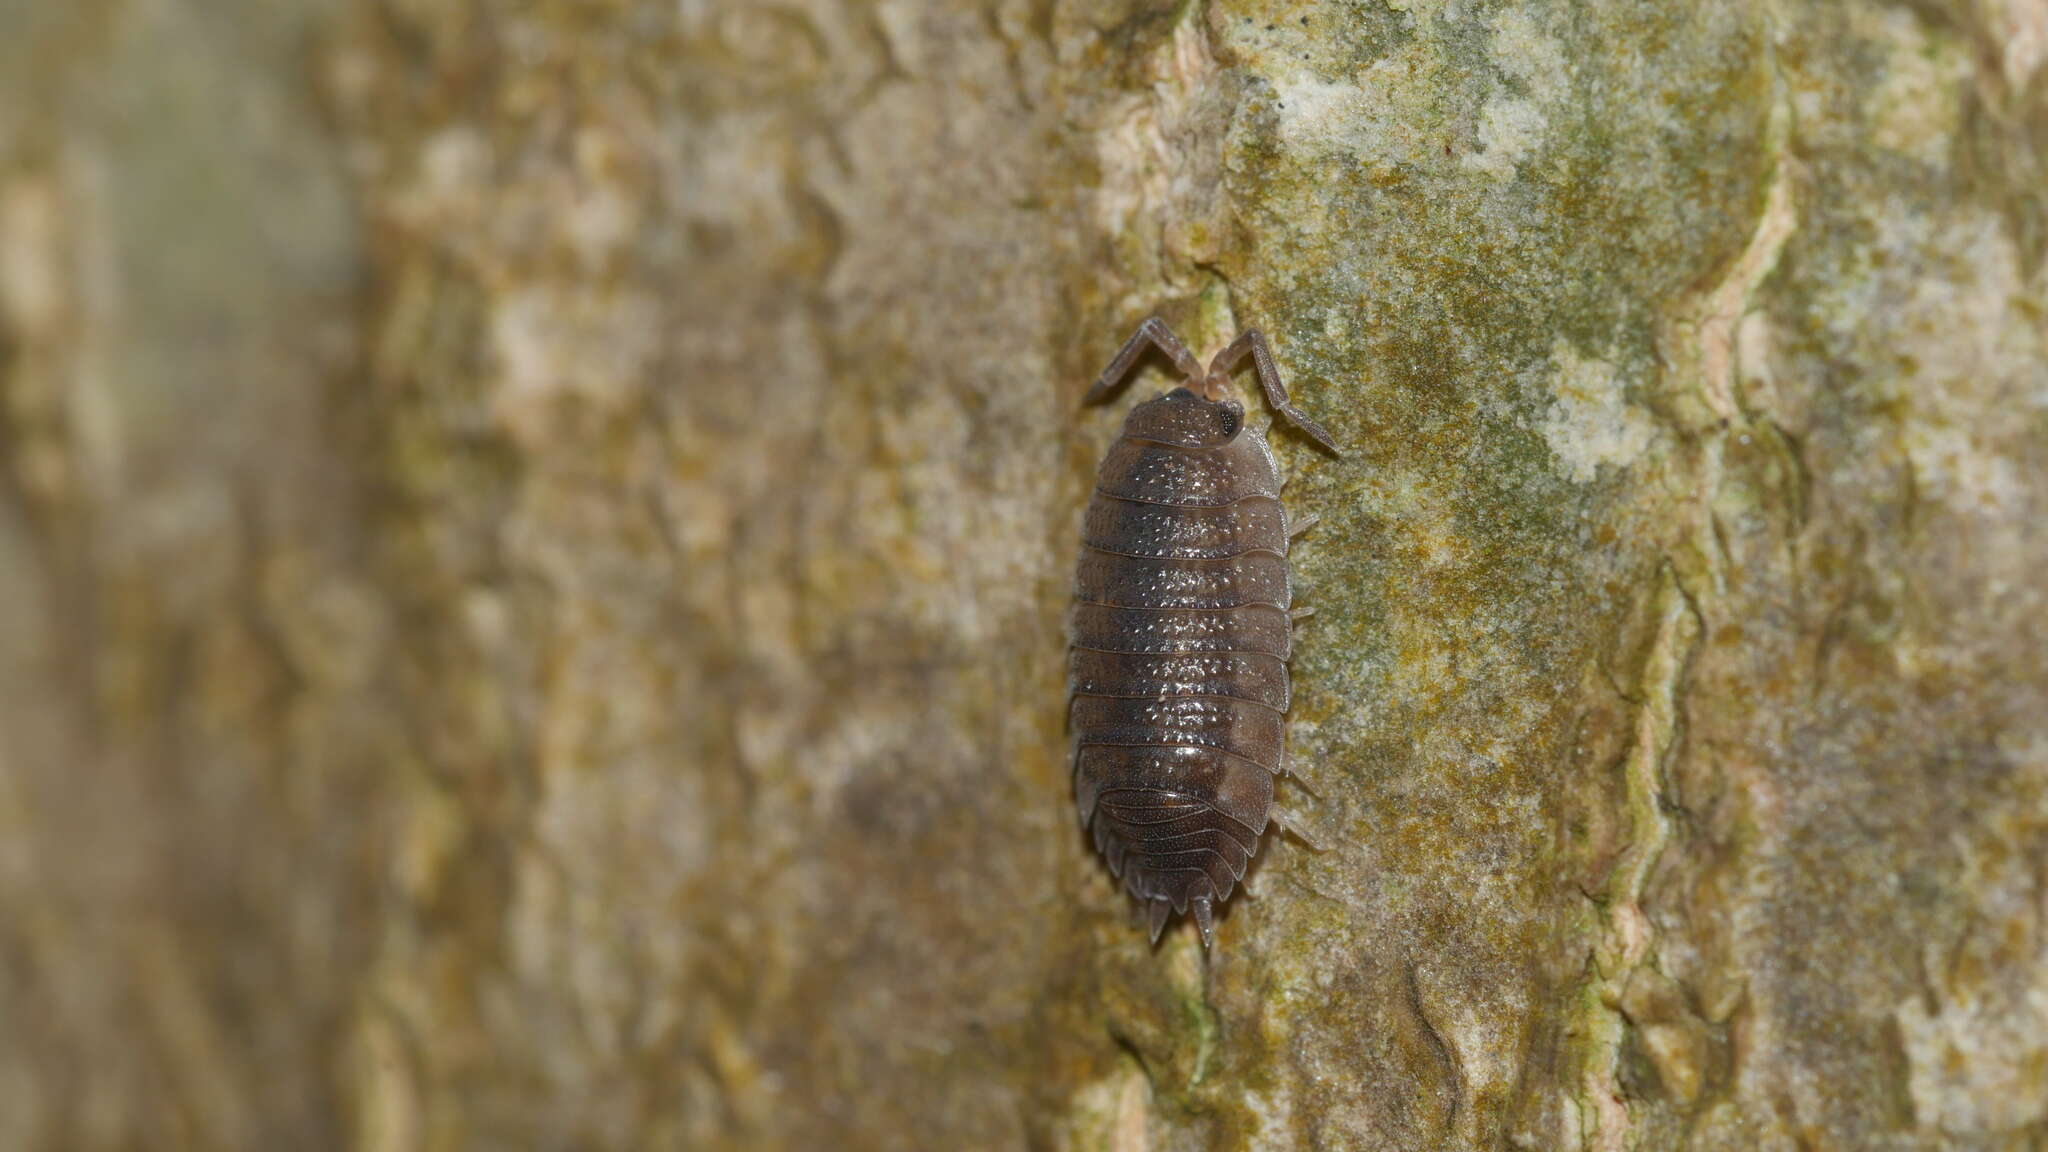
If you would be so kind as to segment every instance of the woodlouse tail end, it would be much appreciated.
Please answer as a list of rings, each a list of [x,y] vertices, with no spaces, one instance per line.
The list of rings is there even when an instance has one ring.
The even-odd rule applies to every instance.
[[[1169,902],[1163,898],[1157,898],[1148,902],[1149,927],[1151,942],[1156,946],[1162,934],[1171,911]]]
[[[1211,950],[1214,945],[1214,931],[1212,905],[1210,899],[1202,896],[1191,901],[1205,952]]]

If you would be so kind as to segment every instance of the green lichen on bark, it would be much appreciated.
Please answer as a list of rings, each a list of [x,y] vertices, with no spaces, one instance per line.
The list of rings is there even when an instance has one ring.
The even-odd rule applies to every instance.
[[[0,1144],[10,1147],[2032,1148],[2048,1137],[2048,732],[2042,647],[2048,423],[2043,187],[2048,81],[2039,0],[1930,5],[1469,3],[1440,0],[656,0],[40,6],[0,3],[22,35],[0,64],[0,893]],[[1075,826],[1065,764],[1063,626],[1081,504],[1124,405],[1080,411],[1084,387],[1137,319],[1158,312],[1205,352],[1253,323],[1270,334],[1297,399],[1350,449],[1340,460],[1276,430],[1291,511],[1322,518],[1300,549],[1292,753],[1316,789],[1282,788],[1329,848],[1270,839],[1211,956],[1179,928],[1154,950]]]

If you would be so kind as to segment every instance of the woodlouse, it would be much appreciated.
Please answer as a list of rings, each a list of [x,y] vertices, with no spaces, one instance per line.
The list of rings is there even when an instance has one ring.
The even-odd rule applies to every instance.
[[[1097,402],[1122,383],[1144,353],[1156,346],[1187,379],[1183,385],[1135,407],[1102,463],[1086,517],[1078,572],[1071,656],[1070,724],[1075,738],[1075,788],[1081,818],[1108,866],[1146,907],[1155,943],[1170,915],[1193,909],[1205,948],[1213,943],[1213,905],[1228,899],[1271,820],[1287,821],[1273,806],[1274,777],[1285,769],[1284,716],[1288,706],[1292,619],[1288,542],[1313,520],[1290,526],[1281,503],[1279,470],[1261,429],[1247,432],[1243,406],[1231,398],[1230,374],[1250,355],[1268,404],[1325,448],[1338,451],[1327,431],[1290,404],[1263,335],[1249,328],[1214,358],[1207,370],[1156,316],[1141,324],[1090,391],[1087,402]]]

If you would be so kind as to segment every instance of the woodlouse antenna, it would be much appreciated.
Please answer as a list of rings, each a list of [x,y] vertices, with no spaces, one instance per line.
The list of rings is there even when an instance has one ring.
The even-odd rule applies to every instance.
[[[1186,378],[1189,386],[1198,387],[1203,383],[1204,374],[1199,361],[1161,319],[1155,316],[1144,320],[1118,352],[1084,399],[1084,404],[1098,403],[1126,381],[1136,363],[1149,347],[1155,347],[1166,355]]]
[[[1099,403],[1124,383],[1146,351],[1155,348],[1165,354],[1184,377],[1188,387],[1210,401],[1220,401],[1229,397],[1229,377],[1250,357],[1263,394],[1273,410],[1335,456],[1344,454],[1325,428],[1292,404],[1266,339],[1258,328],[1248,328],[1214,357],[1206,373],[1197,358],[1158,316],[1146,318],[1121,348],[1084,398],[1084,404]]]
[[[1236,340],[1217,355],[1212,362],[1204,390],[1212,400],[1248,354],[1252,359],[1261,388],[1270,406],[1278,413],[1333,455],[1341,456],[1342,452],[1328,432],[1319,424],[1292,404],[1263,334],[1255,327],[1243,331]]]

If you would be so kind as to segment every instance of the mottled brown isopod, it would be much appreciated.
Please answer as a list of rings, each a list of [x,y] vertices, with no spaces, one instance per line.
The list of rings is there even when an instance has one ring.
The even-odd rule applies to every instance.
[[[1207,372],[1165,325],[1155,317],[1142,323],[1089,393],[1091,403],[1121,384],[1147,347],[1158,347],[1187,378],[1185,385],[1135,407],[1103,462],[1085,520],[1072,637],[1070,723],[1075,739],[1075,787],[1081,819],[1113,873],[1146,906],[1155,942],[1170,915],[1193,910],[1205,947],[1213,943],[1213,906],[1228,899],[1273,817],[1274,776],[1283,770],[1291,630],[1288,554],[1290,526],[1279,499],[1280,477],[1262,432],[1246,428],[1243,406],[1230,398],[1229,374],[1249,355],[1272,408],[1334,453],[1335,445],[1324,430],[1290,404],[1262,335],[1250,329],[1214,358]]]

